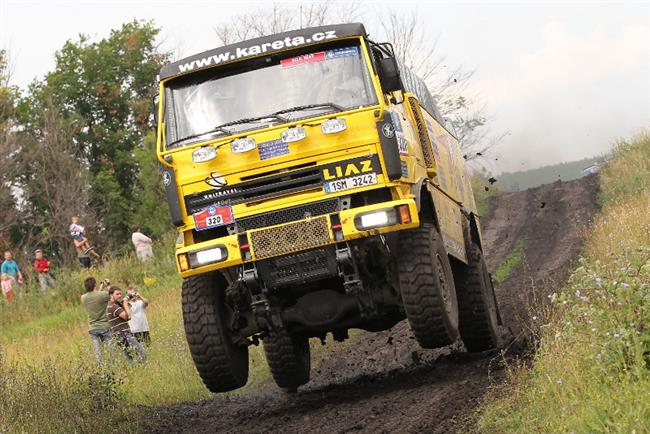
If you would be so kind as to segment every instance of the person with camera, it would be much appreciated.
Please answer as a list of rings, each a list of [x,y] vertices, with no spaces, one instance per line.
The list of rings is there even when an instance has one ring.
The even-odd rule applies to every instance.
[[[146,298],[142,297],[140,293],[136,291],[133,286],[129,285],[127,288],[127,294],[130,298],[131,310],[131,318],[129,322],[132,333],[139,342],[146,346],[150,345],[150,338],[148,321],[146,311],[145,311],[149,304],[149,302]]]
[[[81,296],[81,301],[86,311],[89,325],[89,332],[93,346],[96,360],[100,365],[102,362],[102,345],[106,344],[110,345],[110,329],[108,320],[106,316],[106,309],[109,299],[109,295],[107,291],[110,282],[105,278],[100,284],[100,290],[96,290],[96,281],[94,277],[89,277],[84,280],[84,285],[86,293]]]
[[[130,301],[130,297],[128,294],[123,300],[121,290],[121,288],[112,285],[108,292],[109,296],[109,303],[106,309],[106,314],[110,327],[112,340],[123,349],[125,356],[130,363],[134,360],[134,352],[137,360],[141,362],[146,359],[145,351],[142,345],[132,334],[129,324],[132,315]]]

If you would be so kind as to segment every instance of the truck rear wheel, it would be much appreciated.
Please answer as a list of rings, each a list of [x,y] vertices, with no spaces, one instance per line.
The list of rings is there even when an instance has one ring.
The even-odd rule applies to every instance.
[[[311,365],[310,358],[310,350],[308,338],[289,335],[286,331],[270,332],[264,339],[264,349],[270,371],[277,385],[281,388],[285,389],[290,392],[295,392],[299,386],[305,384],[309,381]]]
[[[400,287],[404,308],[411,328],[421,348],[436,348],[452,344],[458,337],[458,307],[451,267],[440,235],[432,224],[423,223],[419,228],[401,233],[397,255]]]
[[[232,338],[232,333],[227,324],[230,310],[225,301],[225,291],[227,284],[225,277],[219,272],[212,272],[190,277],[183,281],[182,290],[182,302],[184,326],[191,354],[198,372],[207,388],[212,392],[223,392],[233,390],[243,386],[247,383],[249,368],[248,347],[234,345]]]
[[[459,308],[460,334],[468,350],[474,352],[482,351],[498,347],[498,308],[487,267],[481,249],[473,242],[468,252],[468,265],[461,264],[455,274]]]

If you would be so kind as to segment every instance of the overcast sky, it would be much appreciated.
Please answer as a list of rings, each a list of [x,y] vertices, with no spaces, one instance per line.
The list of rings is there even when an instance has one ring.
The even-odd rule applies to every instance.
[[[650,127],[650,2],[547,2],[541,3],[489,2],[361,2],[361,13],[372,31],[377,12],[399,5],[405,13],[415,9],[430,32],[431,40],[439,36],[438,53],[446,56],[445,64],[452,68],[457,65],[476,69],[471,91],[484,101],[493,131],[509,133],[494,151],[491,169],[496,172],[516,170],[596,155],[607,151],[616,139],[628,137],[641,129]],[[162,30],[162,47],[182,56],[213,48],[216,44],[213,26],[265,2],[177,1],[26,1],[0,0],[0,47],[8,49],[13,70],[12,81],[24,89],[34,78],[40,78],[54,67],[54,53],[69,39],[74,39],[81,33],[100,38],[108,35],[109,31],[134,18],[153,19]]]

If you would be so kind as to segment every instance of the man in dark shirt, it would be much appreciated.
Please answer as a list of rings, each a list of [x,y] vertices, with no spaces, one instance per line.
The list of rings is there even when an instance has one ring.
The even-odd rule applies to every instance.
[[[131,308],[128,300],[123,300],[120,287],[112,286],[109,290],[109,302],[106,311],[106,316],[109,323],[112,339],[123,348],[125,356],[129,362],[133,362],[133,352],[138,361],[144,361],[146,357],[144,349],[142,345],[132,334],[128,322],[131,318]]]

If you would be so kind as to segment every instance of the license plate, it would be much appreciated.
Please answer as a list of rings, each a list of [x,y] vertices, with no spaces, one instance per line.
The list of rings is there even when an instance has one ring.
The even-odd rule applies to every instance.
[[[341,179],[327,182],[324,184],[325,192],[328,193],[332,193],[376,184],[377,182],[377,177],[376,173],[369,173],[365,174]]]
[[[209,206],[209,207],[197,213],[193,214],[194,221],[196,230],[203,230],[230,224],[234,222],[232,207],[228,206]]]

